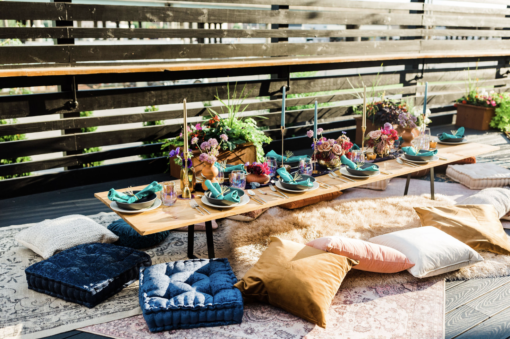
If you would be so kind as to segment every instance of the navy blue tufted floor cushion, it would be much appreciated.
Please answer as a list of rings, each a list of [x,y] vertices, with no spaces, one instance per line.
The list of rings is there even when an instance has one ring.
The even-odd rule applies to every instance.
[[[219,326],[242,323],[243,313],[243,303],[242,296],[239,290],[233,286],[237,281],[227,259],[192,259],[155,265],[141,270],[139,295],[140,303],[144,317],[151,332],[167,331],[177,329],[186,329],[200,327]]]
[[[112,232],[119,237],[119,240],[115,243],[116,245],[138,249],[150,248],[159,244],[167,238],[170,233],[169,231],[164,231],[162,232],[144,236],[141,235],[122,219],[120,219],[111,223],[107,228]]]
[[[47,259],[28,267],[25,271],[29,289],[44,293],[91,308],[117,293],[130,284],[138,279],[141,267],[150,266],[151,262],[150,256],[143,252],[110,244],[95,243],[79,245],[61,252]]]

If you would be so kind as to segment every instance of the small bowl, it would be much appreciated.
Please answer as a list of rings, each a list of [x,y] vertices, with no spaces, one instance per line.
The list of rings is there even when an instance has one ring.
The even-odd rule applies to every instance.
[[[378,173],[378,171],[368,171],[358,170],[352,169],[346,166],[347,171],[351,174],[353,175],[360,176],[370,176],[374,175]],[[375,165],[370,163],[366,163],[361,166],[362,169],[365,168],[372,166],[374,166]],[[376,164],[375,167],[376,165],[378,169],[378,167]]]
[[[222,200],[211,197],[211,193],[209,190],[205,195],[206,198],[209,203],[220,206],[230,206],[238,204],[238,203],[227,200]],[[245,194],[245,193],[242,189],[229,187],[231,191],[237,191],[238,193],[239,198],[243,199],[242,198]]]
[[[464,139],[464,137],[459,137],[455,138],[450,138],[442,140],[439,139],[440,141],[445,142],[453,142],[451,143],[458,142],[462,142]],[[437,134],[438,138],[442,135],[441,134]]]
[[[302,185],[291,184],[285,183],[280,177],[280,182],[282,186],[283,187],[290,190],[307,190],[313,187]],[[315,182],[315,178],[311,176],[307,175],[301,175],[302,179],[298,180],[301,181],[309,179],[313,183]],[[290,174],[293,175],[293,174],[294,173]]]
[[[406,153],[405,152],[405,157],[410,160],[415,161],[429,161],[433,159],[434,155],[430,156],[411,155],[410,155]],[[420,150],[420,153],[425,153],[430,151],[423,150]]]
[[[157,194],[153,193],[151,193],[151,194],[133,203],[123,203],[117,202],[118,207],[122,209],[129,210],[139,210],[149,208],[153,205],[157,198]],[[133,191],[134,195],[141,191]]]

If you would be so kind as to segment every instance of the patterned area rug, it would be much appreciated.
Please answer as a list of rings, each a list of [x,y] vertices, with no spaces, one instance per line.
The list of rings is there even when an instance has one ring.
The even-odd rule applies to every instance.
[[[14,238],[16,233],[32,225],[28,225],[0,228],[0,338],[17,338],[26,339],[39,338],[72,330],[101,322],[115,320],[141,314],[141,310],[138,302],[138,283],[134,283],[116,295],[92,309],[40,293],[28,290],[24,270],[31,265],[43,259],[33,252],[17,244]],[[181,232],[172,232],[162,245],[146,251],[151,256],[153,264],[186,259],[187,247],[187,233]],[[195,256],[207,258],[206,238],[204,233],[195,233]],[[217,236],[218,230],[215,235],[215,249],[218,257],[226,257],[230,251],[221,236]],[[119,218],[115,213],[101,213],[90,218],[105,226]]]
[[[83,331],[114,338],[125,339],[138,339],[149,338],[162,339],[185,338],[282,338],[286,339],[299,338],[317,339],[338,338],[375,338],[379,339],[402,338],[425,338],[429,339],[444,338],[444,308],[445,286],[444,280],[419,283],[389,285],[367,288],[340,289],[334,299],[328,314],[326,330],[270,305],[246,304],[242,325],[236,325],[150,333],[142,315],[91,326],[81,329]]]

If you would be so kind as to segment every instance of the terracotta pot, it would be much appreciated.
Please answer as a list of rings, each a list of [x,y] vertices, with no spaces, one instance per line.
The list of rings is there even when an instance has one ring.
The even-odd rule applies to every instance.
[[[188,186],[192,194],[195,190],[196,178],[195,169],[193,168],[189,168],[188,171]],[[180,177],[180,186],[181,192],[182,192],[185,186],[184,168],[181,168],[180,174],[179,179]]]
[[[402,136],[403,142],[401,146],[399,147],[405,147],[412,146],[412,141],[415,137],[415,135],[413,133],[413,129],[411,128],[405,128],[401,136]]]
[[[214,164],[206,163],[205,164],[201,173],[206,180],[210,180],[212,182],[217,182],[217,178],[219,171],[219,170]],[[202,188],[207,191],[207,187],[205,184],[205,179],[202,184]]]
[[[495,107],[483,107],[471,105],[463,104],[457,104],[457,109],[456,126],[485,131],[490,129],[490,123],[492,119],[495,115]]]
[[[271,177],[268,175],[260,175],[249,173],[246,178],[247,183],[258,182],[256,183],[262,184],[260,185],[266,184],[270,181]]]

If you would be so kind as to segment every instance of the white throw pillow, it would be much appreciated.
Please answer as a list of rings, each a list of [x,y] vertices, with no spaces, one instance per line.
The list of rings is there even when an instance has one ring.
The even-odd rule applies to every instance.
[[[485,204],[494,206],[497,212],[500,219],[504,217],[510,210],[510,190],[502,188],[487,188],[465,199],[457,204],[468,205],[478,205]]]
[[[411,262],[416,263],[414,267],[407,269],[409,273],[418,278],[423,278],[437,275],[453,271],[484,260],[475,250],[442,231],[432,226],[423,227],[394,232],[369,239],[370,242],[385,246],[390,247],[404,254]]]
[[[44,258],[47,259],[58,252],[74,247],[81,244],[96,243],[112,243],[118,240],[118,236],[104,227],[87,217],[80,215],[71,215],[55,219],[43,221],[29,228],[23,230],[16,235],[15,239],[19,244],[32,250]]]

